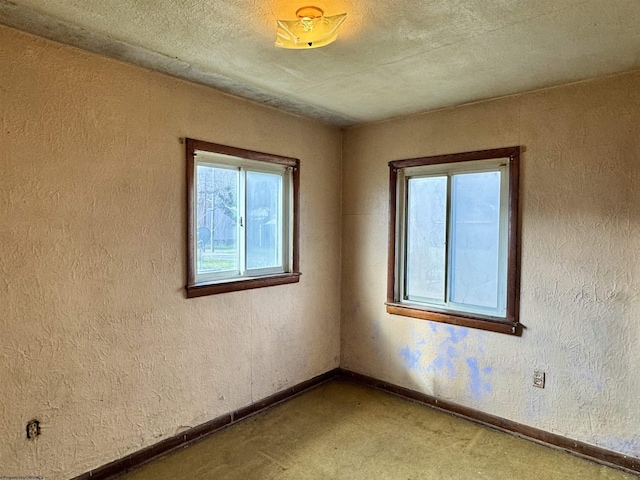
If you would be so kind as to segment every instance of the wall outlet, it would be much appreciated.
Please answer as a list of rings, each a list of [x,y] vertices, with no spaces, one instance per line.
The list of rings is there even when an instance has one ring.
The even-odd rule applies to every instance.
[[[26,429],[26,433],[27,439],[31,440],[35,438],[36,436],[40,435],[40,424],[38,420],[32,420],[27,423]]]
[[[535,370],[533,376],[533,386],[539,388],[545,388],[545,372],[537,370]]]

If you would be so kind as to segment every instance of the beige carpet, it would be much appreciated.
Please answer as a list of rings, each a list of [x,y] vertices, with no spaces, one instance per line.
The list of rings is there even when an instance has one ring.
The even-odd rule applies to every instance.
[[[126,480],[275,479],[345,479],[460,480],[499,479],[522,480],[573,479],[637,479],[637,477],[584,460],[565,453],[477,425],[456,417],[379,391],[336,379],[291,400],[212,435],[196,444],[152,462],[119,478]]]

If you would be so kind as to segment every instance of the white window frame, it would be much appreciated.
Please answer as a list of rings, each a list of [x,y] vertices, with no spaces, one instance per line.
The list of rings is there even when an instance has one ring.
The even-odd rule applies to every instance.
[[[403,169],[398,175],[398,200],[397,231],[398,241],[397,290],[400,303],[410,305],[422,306],[447,312],[459,312],[472,313],[499,318],[504,318],[506,314],[506,304],[508,221],[509,167],[509,158],[495,159],[446,164],[420,166]],[[450,300],[451,284],[450,263],[453,255],[452,228],[453,215],[451,207],[452,191],[452,176],[457,174],[478,173],[483,172],[500,172],[500,200],[498,262],[498,289],[497,308],[491,308],[461,304]],[[413,299],[409,299],[407,292],[407,253],[408,235],[407,220],[409,212],[408,205],[408,186],[411,179],[428,177],[447,177],[446,219],[445,282],[444,302]]]
[[[199,273],[197,264],[194,265],[196,283],[227,281],[231,279],[243,279],[288,272],[292,261],[292,242],[291,233],[293,229],[292,201],[292,167],[255,161],[206,151],[195,151],[196,174],[194,178],[194,186],[197,196],[197,169],[199,165],[239,171],[237,188],[238,196],[238,217],[236,223],[238,246],[238,270]],[[246,244],[247,231],[246,227],[247,181],[246,177],[248,172],[266,173],[278,175],[282,178],[282,193],[279,207],[282,223],[278,238],[282,240],[279,253],[282,260],[281,265],[274,267],[255,269],[247,269],[246,264],[247,249]],[[197,248],[197,238],[195,235],[193,248]],[[197,255],[193,261],[197,263]]]
[[[518,321],[519,313],[519,226],[518,219],[520,146],[398,160],[389,162],[390,172],[388,276],[386,309],[387,313],[515,335],[522,334],[522,328]],[[460,173],[468,173],[501,170],[500,194],[499,245],[499,282],[500,302],[495,309],[457,304],[449,301],[451,275],[446,271],[445,276],[446,283],[445,302],[438,302],[427,299],[407,298],[406,289],[407,207],[408,179],[432,176],[447,176],[447,224],[451,223],[451,176]],[[448,224],[446,235],[447,242],[446,257],[447,266],[451,264],[451,229]]]
[[[298,282],[300,277],[299,266],[299,193],[300,163],[298,159],[248,150],[186,138],[187,173],[187,281],[186,290],[187,298]],[[235,170],[238,172],[238,215],[236,223],[236,236],[238,244],[238,270],[198,272],[197,217],[198,193],[197,189],[198,165]],[[246,243],[247,236],[246,193],[247,176],[249,172],[276,174],[282,177],[282,190],[280,200],[280,215],[282,220],[278,234],[281,241],[279,255],[281,261],[279,265],[273,267],[246,269],[247,254]]]

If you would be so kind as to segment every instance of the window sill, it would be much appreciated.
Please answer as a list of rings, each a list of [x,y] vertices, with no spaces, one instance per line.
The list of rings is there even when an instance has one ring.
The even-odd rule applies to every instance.
[[[287,273],[251,278],[233,280],[216,283],[203,283],[185,286],[187,298],[191,298],[231,292],[280,285],[299,282],[300,274],[298,271],[293,273]]]
[[[516,322],[512,322],[496,320],[474,315],[470,315],[456,312],[446,313],[442,313],[397,303],[392,303],[386,302],[386,309],[387,313],[443,323],[489,331],[519,336],[521,333],[520,323]]]

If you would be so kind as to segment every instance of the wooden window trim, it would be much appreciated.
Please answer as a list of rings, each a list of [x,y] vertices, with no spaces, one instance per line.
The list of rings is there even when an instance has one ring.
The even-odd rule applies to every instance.
[[[518,321],[519,313],[519,261],[519,172],[520,146],[502,148],[399,160],[389,162],[390,171],[389,184],[389,228],[387,277],[388,279],[386,309],[388,313],[398,315],[514,335],[521,335],[521,326]],[[495,158],[509,158],[509,194],[508,217],[507,275],[506,312],[505,318],[495,318],[472,313],[451,311],[439,311],[432,308],[403,304],[396,298],[397,250],[396,239],[397,223],[397,189],[398,171],[404,168],[482,160],[488,160]]]
[[[299,199],[300,181],[300,163],[298,159],[244,149],[194,139],[185,138],[187,166],[186,170],[187,194],[187,233],[186,237],[187,247],[187,284],[185,288],[187,298],[192,298],[216,294],[299,282],[300,274],[299,264],[300,224],[300,203]],[[293,215],[291,271],[273,275],[245,278],[234,278],[227,281],[196,283],[195,259],[196,253],[193,248],[196,229],[195,203],[196,199],[195,182],[195,167],[194,156],[197,151],[204,151],[286,166],[292,169],[293,204],[292,209]]]

